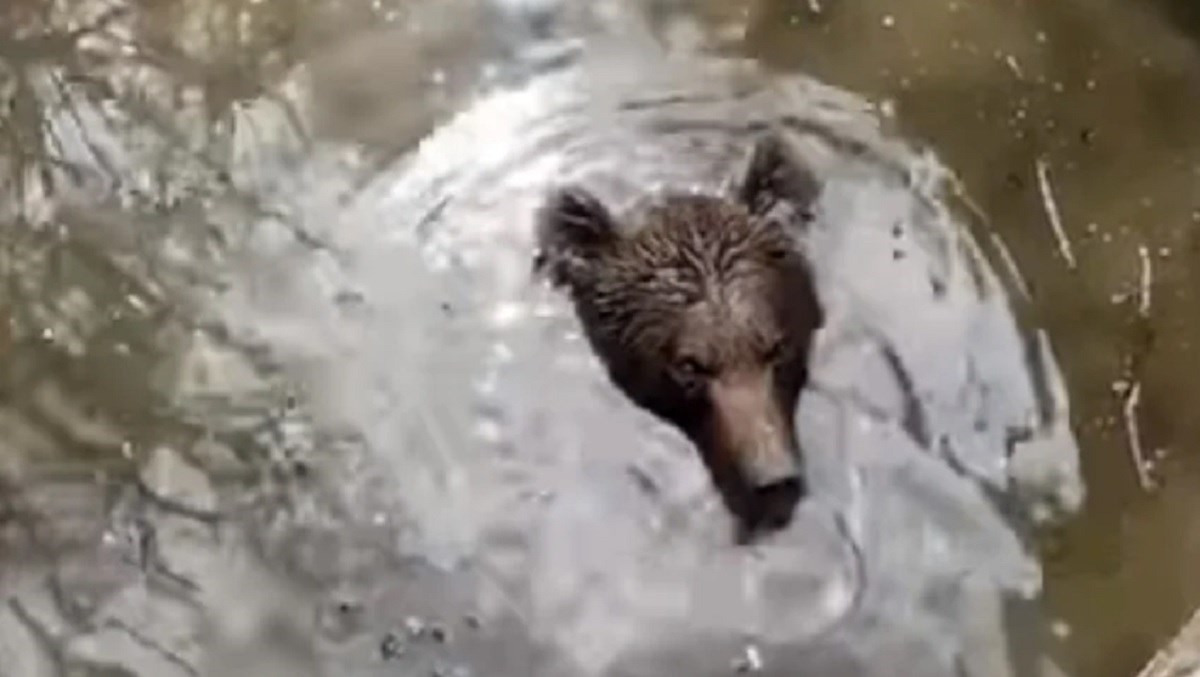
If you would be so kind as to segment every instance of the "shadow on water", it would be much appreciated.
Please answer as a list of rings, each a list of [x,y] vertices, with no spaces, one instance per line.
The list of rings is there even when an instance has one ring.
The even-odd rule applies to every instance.
[[[1161,7],[1162,13],[1192,39],[1200,41],[1200,8],[1194,3],[1183,0],[1158,0],[1155,4]]]
[[[1198,508],[1188,486],[1198,469],[1187,445],[1200,431],[1184,409],[1195,388],[1181,371],[1200,332],[1190,293],[1197,268],[1194,46],[1151,12],[1116,3],[1013,3],[753,2],[597,2],[593,12],[546,2],[249,1],[56,3],[22,0],[0,7],[0,313],[0,593],[0,654],[16,674],[394,674],[395,670],[521,675],[786,672],[799,666],[831,674],[1009,674],[1027,675],[1044,633],[1072,674],[1130,675],[1200,597],[1189,567]],[[720,186],[754,130],[777,123],[824,165],[828,223],[809,237],[840,333],[824,342],[817,382],[798,413],[819,491],[785,539],[752,553],[722,541],[722,517],[686,445],[626,406],[598,374],[563,307],[530,287],[523,224],[545,185],[565,177],[586,178],[615,203],[629,205],[648,185]],[[1065,411],[1047,345],[1015,331],[1000,283],[961,237],[926,184],[941,168],[876,134],[860,100],[801,78],[747,76],[734,67],[650,66],[657,46],[749,56],[890,101],[888,125],[927,142],[957,171],[973,203],[960,210],[1029,327],[1045,327],[1063,362],[1089,490],[1084,517],[1044,538],[1050,629],[1024,600],[1039,576],[1020,538],[1035,509],[1071,511],[1071,455],[1011,484],[995,457],[1004,449],[1073,450],[1056,423]],[[1156,487],[1144,492],[1130,466],[1123,417],[1131,391]],[[1046,219],[1045,182],[1056,192],[1076,268],[1068,271]],[[581,46],[594,34],[620,35],[620,55],[597,48],[606,67],[589,71]],[[997,618],[1032,619],[1004,656]],[[1195,22],[1184,3],[1173,3],[1171,22]],[[1147,265],[1154,297],[1138,312]],[[948,354],[963,357],[966,376],[945,368]]]

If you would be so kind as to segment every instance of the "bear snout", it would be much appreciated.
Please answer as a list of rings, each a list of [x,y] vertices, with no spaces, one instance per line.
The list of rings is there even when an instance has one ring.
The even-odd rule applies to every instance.
[[[747,522],[752,529],[762,528],[776,530],[786,527],[791,521],[795,509],[805,492],[804,479],[797,471],[793,476],[756,488],[750,503],[751,514]]]
[[[805,484],[798,450],[791,422],[778,402],[768,373],[750,373],[721,378],[712,384],[710,394],[717,434],[715,442],[719,452],[735,475],[743,496],[741,518],[752,529],[762,528],[777,529],[787,525],[796,506],[805,493]]]

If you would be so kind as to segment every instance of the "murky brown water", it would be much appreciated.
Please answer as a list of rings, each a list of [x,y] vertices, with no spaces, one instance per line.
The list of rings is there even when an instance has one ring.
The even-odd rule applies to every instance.
[[[156,552],[138,533],[113,535],[108,514],[182,515],[207,526],[221,521],[213,506],[236,504],[269,516],[304,483],[310,450],[293,439],[290,386],[253,350],[234,350],[206,333],[205,301],[231,265],[238,243],[259,237],[246,227],[272,215],[271,168],[292,165],[314,139],[364,142],[379,166],[404,151],[486,80],[519,76],[481,63],[518,53],[537,22],[497,39],[505,15],[470,12],[470,4],[275,2],[143,3],[131,17],[94,5],[21,0],[0,10],[0,155],[6,162],[1,307],[9,319],[0,329],[3,356],[0,482],[44,483],[53,491],[6,491],[0,504],[0,543],[6,553],[0,584],[41,580],[37,560],[104,543],[84,564],[56,574],[56,585],[95,591],[94,597],[69,601],[81,637],[87,615],[128,572],[120,563],[133,551],[159,587],[188,589],[185,554]],[[1034,322],[1048,328],[1066,370],[1089,492],[1083,517],[1046,539],[1047,597],[1064,630],[1055,652],[1073,675],[1130,676],[1200,600],[1200,501],[1192,490],[1200,464],[1189,442],[1199,432],[1186,404],[1199,387],[1187,368],[1200,340],[1193,271],[1200,255],[1200,117],[1200,70],[1195,13],[1185,3],[821,0],[814,2],[645,3],[668,39],[756,57],[773,68],[804,73],[893,103],[897,129],[932,146],[956,172],[987,221],[1017,264],[1033,302]],[[62,665],[148,651],[171,665],[191,659],[146,646],[172,646],[167,631],[152,644],[118,636],[106,653],[86,643],[44,660]],[[1141,444],[1155,462],[1147,491],[1131,461],[1123,406],[1134,382]],[[314,111],[274,88],[293,63],[311,60]],[[282,214],[278,220],[311,252],[324,247],[322,214]],[[1068,265],[1047,216],[1038,162],[1059,205],[1074,267]],[[105,129],[145,139],[134,156],[91,146]],[[27,622],[18,630],[44,639],[70,634],[71,614],[60,628]],[[92,152],[109,172],[76,172],[63,158]],[[113,102],[82,120],[70,97]],[[311,136],[290,137],[299,114],[312,115]],[[14,619],[39,618],[38,609],[11,602]],[[674,22],[680,13],[698,16],[707,33]],[[45,220],[45,192],[67,208]],[[1150,276],[1148,308],[1140,312],[1142,271]],[[13,674],[42,674],[46,668],[19,663]],[[284,272],[263,269],[263,289]],[[106,30],[71,34],[99,19]],[[284,136],[275,155],[255,154]],[[346,556],[371,557],[367,546]]]
[[[1194,443],[1200,430],[1190,410],[1200,388],[1191,369],[1200,340],[1196,273],[1200,259],[1200,117],[1200,59],[1195,6],[1189,3],[1064,2],[897,2],[829,2],[828,12],[785,28],[789,2],[763,8],[749,34],[749,51],[782,68],[800,68],[840,84],[894,100],[900,126],[932,144],[955,169],[1024,272],[1039,317],[1063,349],[1090,495],[1084,517],[1046,543],[1050,602],[1070,629],[1060,649],[1080,675],[1130,675],[1200,601],[1200,586],[1194,573],[1200,557],[1200,502],[1194,489],[1200,463]],[[1166,454],[1151,475],[1156,488],[1143,490],[1129,456],[1121,383],[1140,382],[1139,428],[1146,454]],[[1039,190],[1036,163],[1044,158],[1078,266],[1070,269],[1059,252]],[[1152,295],[1147,317],[1139,316],[1140,246],[1149,250]]]

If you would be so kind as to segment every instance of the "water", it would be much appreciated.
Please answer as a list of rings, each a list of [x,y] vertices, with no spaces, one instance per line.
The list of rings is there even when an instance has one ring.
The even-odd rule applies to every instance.
[[[831,3],[825,18],[784,27],[786,3],[768,3],[750,33],[750,50],[779,68],[796,68],[894,102],[898,120],[910,135],[929,140],[960,176],[1023,271],[1031,289],[1036,313],[1060,347],[1074,406],[1090,499],[1081,519],[1047,542],[1048,590],[1052,606],[1062,618],[1059,646],[1080,675],[1133,675],[1147,654],[1172,634],[1199,600],[1193,574],[1196,503],[1189,488],[1196,474],[1192,443],[1196,432],[1185,407],[1195,386],[1180,365],[1190,363],[1197,337],[1195,306],[1197,139],[1195,116],[1197,81],[1195,3],[1163,1],[1155,3],[934,3],[897,8],[893,3]],[[1079,266],[1073,271],[1064,264],[1046,218],[1036,176],[1036,159],[1044,157]],[[1130,458],[1123,386],[1136,380],[1142,384],[1137,415],[1144,453],[1154,464],[1152,490],[1142,489]],[[1139,247],[1150,253],[1151,305],[1146,318],[1138,312],[1143,267]],[[891,30],[881,24],[887,15],[894,17]]]
[[[1042,576],[1027,526],[1069,514],[1081,498],[1065,393],[1052,353],[1063,351],[1078,423],[1100,410],[1076,371],[1075,327],[1045,311],[1077,303],[1079,292],[1048,293],[1058,271],[1033,178],[1025,186],[1027,215],[972,189],[993,185],[978,158],[948,139],[937,144],[987,213],[1025,228],[983,224],[965,198],[944,194],[940,162],[893,139],[896,124],[865,100],[797,75],[769,75],[695,54],[706,47],[757,53],[776,68],[803,56],[806,71],[871,92],[896,74],[869,81],[870,57],[888,59],[887,44],[838,59],[838,32],[879,20],[878,34],[913,25],[915,15],[873,13],[872,4],[830,3],[791,22],[770,4],[598,3],[592,11],[541,3],[407,5],[214,3],[111,18],[116,68],[86,49],[82,62],[51,51],[74,77],[59,80],[21,30],[16,92],[38,91],[11,118],[53,131],[17,138],[26,157],[67,159],[14,184],[5,273],[9,313],[5,468],[5,654],[17,674],[231,674],[621,674],[722,674],[759,667],[765,673],[1034,675],[1055,628],[1038,615]],[[738,549],[688,445],[615,394],[596,368],[563,301],[529,280],[529,214],[548,183],[576,177],[621,206],[660,184],[718,190],[740,163],[753,130],[777,122],[819,165],[825,184],[817,227],[804,239],[833,318],[816,351],[814,382],[797,413],[815,491],[788,533],[756,550]],[[1100,560],[1086,554],[1104,540],[1068,533],[1050,569],[1050,598],[1075,634],[1058,661],[1087,675],[1119,646],[1087,642],[1134,626],[1070,601]],[[1081,235],[1075,198],[1057,163],[1053,175],[1082,271],[1098,258]],[[904,133],[921,138],[945,118],[912,107],[937,97],[896,96]],[[1107,514],[1093,481],[1082,532]],[[76,79],[92,83],[62,108],[51,103]],[[1140,610],[1170,633],[1172,609]],[[995,243],[1005,241],[1023,272],[1015,276]],[[45,175],[55,180],[52,201],[38,195]],[[1116,605],[1123,593],[1106,583],[1101,598]],[[30,11],[5,26],[45,21]]]

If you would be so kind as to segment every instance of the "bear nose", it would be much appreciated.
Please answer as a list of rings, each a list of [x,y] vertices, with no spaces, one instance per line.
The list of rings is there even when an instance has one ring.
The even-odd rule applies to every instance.
[[[722,444],[730,453],[744,484],[749,488],[756,489],[798,479],[800,475],[800,464],[793,440],[792,430],[773,394],[769,379],[764,372],[729,377],[713,385],[711,393]]]
[[[786,446],[772,445],[756,445],[755,452],[742,459],[741,474],[749,492],[750,520],[756,528],[773,530],[785,528],[790,522],[795,508],[804,494],[805,485],[796,455]]]
[[[743,480],[747,486],[756,491],[765,491],[781,485],[800,482],[801,476],[800,466],[797,456],[791,447],[778,438],[783,436],[776,434],[769,437],[765,435],[749,443],[749,449],[738,455],[738,462]]]
[[[804,480],[800,474],[796,474],[765,485],[758,486],[753,491],[751,508],[755,515],[752,520],[758,528],[764,528],[772,530],[782,529],[790,523],[796,507],[805,492]]]
[[[719,432],[718,443],[724,450],[738,478],[746,512],[744,516],[752,529],[779,529],[790,523],[793,511],[807,490],[791,427],[774,396],[769,380],[762,372],[729,376],[714,384],[711,390]]]

